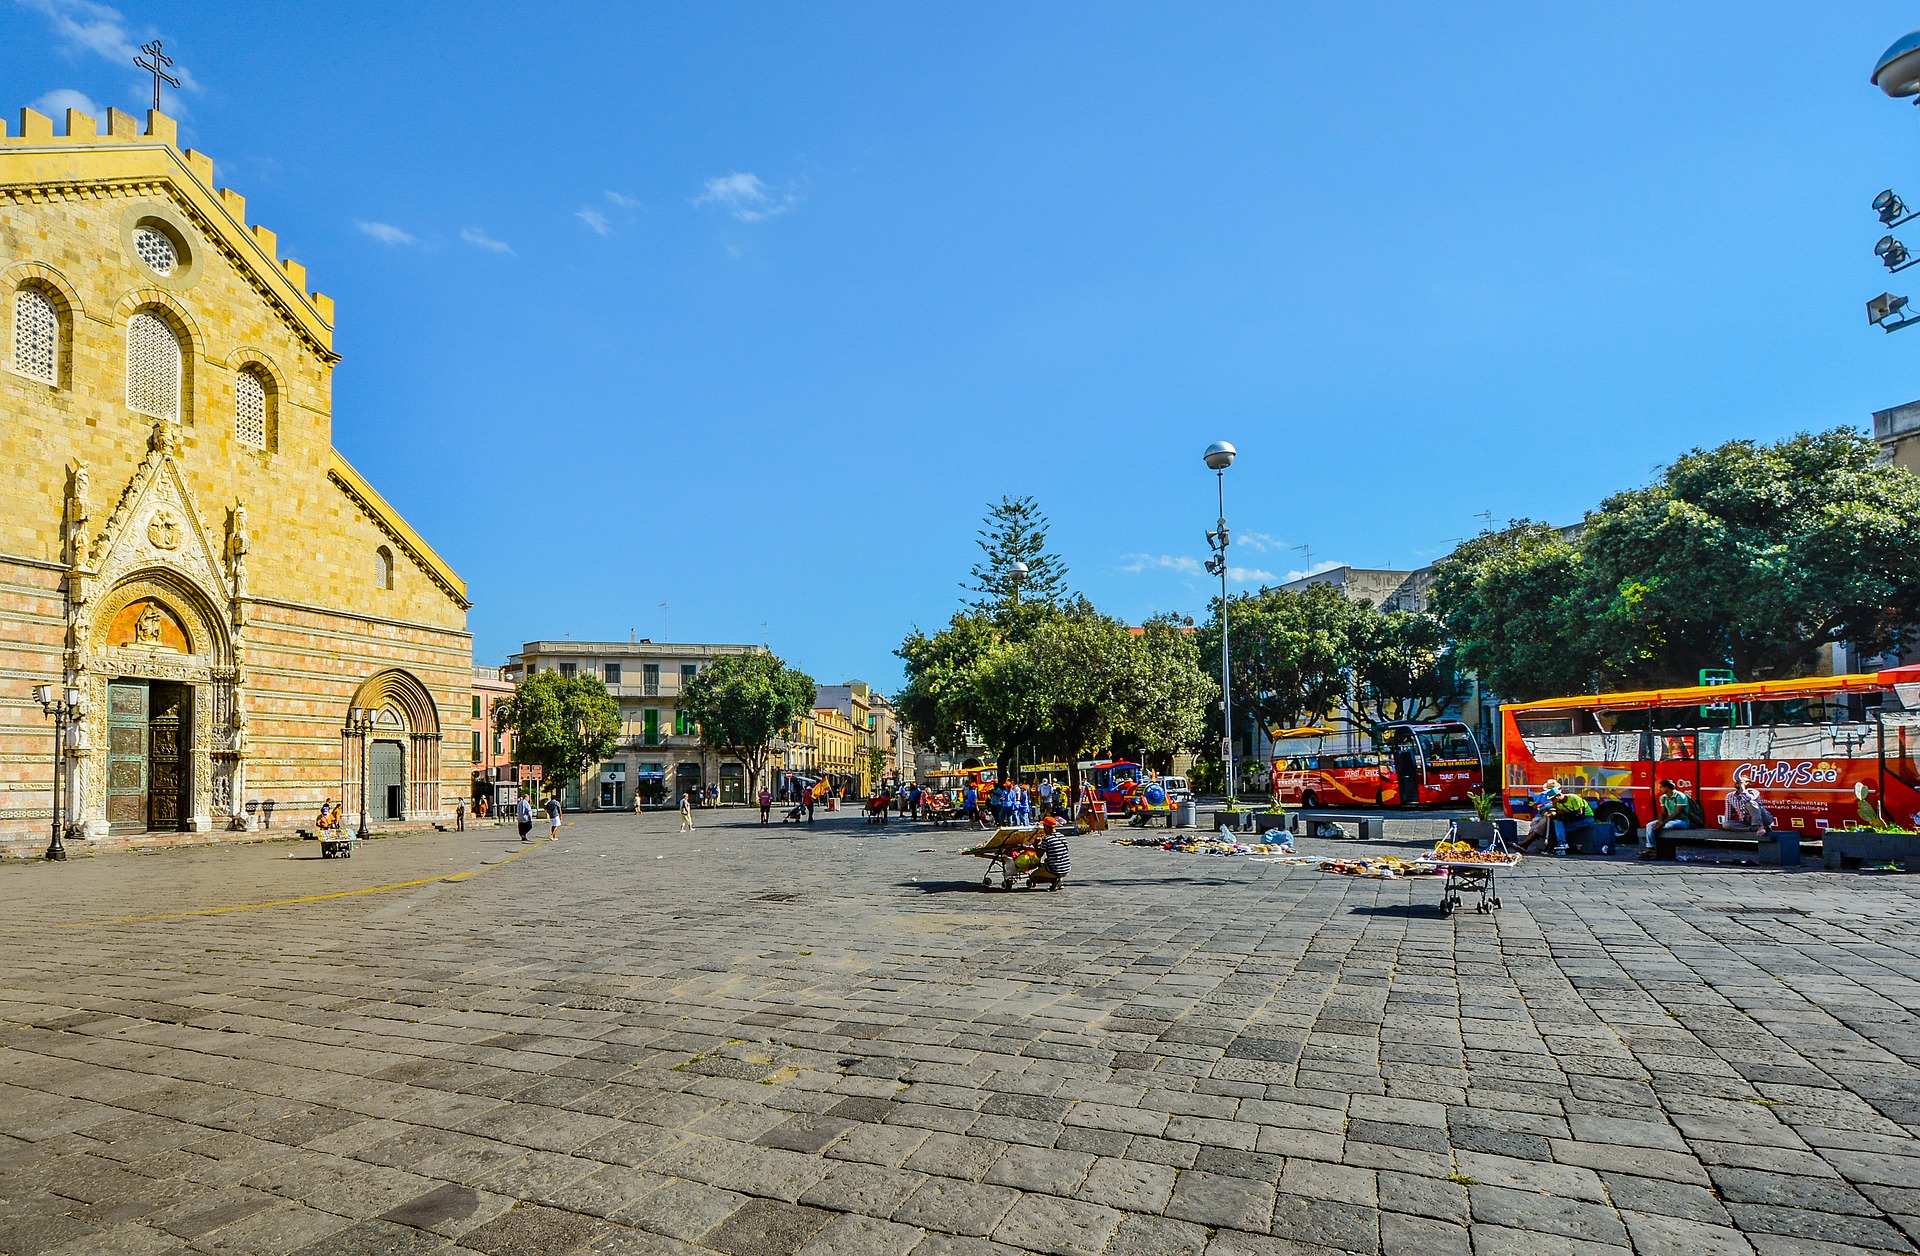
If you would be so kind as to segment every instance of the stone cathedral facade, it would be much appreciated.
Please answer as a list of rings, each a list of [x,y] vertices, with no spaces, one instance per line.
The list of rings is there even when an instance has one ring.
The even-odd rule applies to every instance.
[[[66,737],[61,821],[71,850],[217,839],[246,831],[308,824],[326,798],[385,826],[445,819],[467,790],[471,647],[464,582],[331,445],[332,300],[308,291],[304,266],[278,257],[274,233],[246,223],[243,197],[214,185],[212,161],[177,144],[175,122],[156,110],[144,122],[112,109],[103,123],[71,110],[62,125],[26,109],[14,134],[0,125],[0,461],[11,481],[0,501],[0,854],[37,854],[54,823],[55,728],[32,693],[39,682],[79,689],[84,711]]]

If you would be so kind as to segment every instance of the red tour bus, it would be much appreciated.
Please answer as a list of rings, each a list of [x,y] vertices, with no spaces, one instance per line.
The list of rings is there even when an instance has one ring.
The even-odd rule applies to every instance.
[[[1359,734],[1327,728],[1290,729],[1275,737],[1274,788],[1284,806],[1430,806],[1465,802],[1468,794],[1479,789],[1485,779],[1481,752],[1471,729],[1459,720],[1427,723],[1397,723],[1380,726],[1374,737],[1375,749],[1361,749]]]
[[[1866,673],[1555,698],[1503,707],[1506,812],[1517,818],[1532,815],[1532,799],[1549,777],[1584,795],[1620,839],[1654,819],[1658,780],[1672,779],[1690,789],[1712,829],[1718,826],[1727,793],[1737,784],[1756,788],[1780,827],[1817,839],[1825,830],[1859,822],[1856,786],[1864,782],[1890,822],[1912,824],[1920,799],[1920,665]]]

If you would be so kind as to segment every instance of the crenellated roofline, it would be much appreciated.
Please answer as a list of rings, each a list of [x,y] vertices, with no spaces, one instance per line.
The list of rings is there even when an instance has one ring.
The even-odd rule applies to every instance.
[[[149,110],[144,133],[132,115],[110,107],[103,131],[96,119],[77,110],[66,110],[64,134],[55,134],[53,120],[30,109],[22,109],[18,134],[11,134],[0,120],[0,197],[44,199],[64,192],[77,195],[165,190],[256,287],[272,307],[329,365],[339,360],[332,348],[334,304],[330,296],[306,290],[306,268],[295,260],[278,258],[275,232],[245,223],[245,198],[230,189],[215,188],[213,159],[194,150],[179,148],[177,121],[156,110]]]

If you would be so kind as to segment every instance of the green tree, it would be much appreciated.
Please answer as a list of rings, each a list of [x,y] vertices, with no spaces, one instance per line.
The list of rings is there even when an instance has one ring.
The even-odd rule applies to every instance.
[[[1879,462],[1879,446],[1862,432],[1842,428],[1765,445],[1743,440],[1682,455],[1652,486],[1615,495],[1604,502],[1580,540],[1584,605],[1603,675],[1610,684],[1694,684],[1701,667],[1730,666],[1740,679],[1766,679],[1797,673],[1827,644],[1846,641],[1870,655],[1898,646],[1920,618],[1920,550],[1912,542],[1920,523],[1920,482],[1909,471]]]
[[[867,763],[869,779],[875,792],[883,788],[883,783],[889,768],[890,756],[888,750],[881,746],[870,746],[867,751]]]
[[[1293,727],[1325,717],[1338,708],[1347,690],[1356,606],[1331,584],[1314,584],[1303,590],[1270,589],[1229,599],[1230,662],[1235,713],[1256,721],[1267,729]],[[1212,617],[1198,635],[1200,657],[1217,662],[1220,652],[1219,601],[1214,600]]]
[[[916,628],[894,653],[904,661],[907,685],[895,698],[896,709],[917,743],[939,753],[960,753],[968,744],[979,664],[1002,640],[1002,635],[990,616],[963,612],[955,614],[945,629],[930,636]]]
[[[685,683],[679,705],[697,725],[704,745],[737,757],[748,772],[748,795],[757,797],[775,740],[784,734],[798,715],[811,708],[817,690],[809,675],[791,668],[770,651],[758,650],[748,654],[719,656]]]
[[[566,781],[582,779],[590,766],[604,759],[616,749],[620,730],[619,706],[600,679],[591,675],[563,676],[555,671],[535,672],[519,683],[512,697],[494,705],[496,728],[513,733],[515,762],[540,766],[543,780],[556,790]]]
[[[1458,644],[1458,661],[1504,698],[1522,699],[1585,691],[1694,683],[1701,668],[1729,667],[1743,680],[1795,675],[1826,645],[1844,641],[1871,655],[1907,642],[1920,615],[1920,552],[1910,542],[1920,523],[1920,479],[1879,461],[1874,441],[1845,428],[1766,445],[1742,440],[1682,455],[1650,486],[1614,495],[1589,516],[1578,541],[1569,542],[1555,529],[1524,520],[1468,543],[1438,567],[1431,603]]]
[[[1063,560],[1046,547],[1050,522],[1033,497],[1004,497],[990,509],[976,540],[985,558],[971,569],[971,583],[964,587],[976,597],[969,607],[973,613],[998,616],[1009,614],[1015,605],[1044,608],[1058,604],[1067,596],[1066,583],[1067,569]],[[1026,575],[1016,579],[1012,569],[1016,562],[1026,563]]]
[[[1444,625],[1432,615],[1402,611],[1380,611],[1365,601],[1355,604],[1348,649],[1349,683],[1341,699],[1349,719],[1369,733],[1388,722],[1437,719],[1464,695],[1466,689]]]
[[[1039,717],[1033,739],[1048,752],[1068,762],[1070,797],[1077,802],[1080,795],[1079,760],[1105,750],[1126,714],[1126,705],[1138,682],[1138,655],[1126,625],[1097,612],[1084,602],[1073,614],[1061,616],[1039,626],[1028,640],[1012,648],[1024,657],[1019,672],[1029,687],[1026,691]]]
[[[1131,636],[1132,674],[1121,703],[1125,711],[1125,729],[1147,759],[1165,767],[1176,752],[1193,747],[1205,733],[1207,708],[1219,699],[1219,685],[1204,667],[1195,633],[1183,626],[1178,617],[1170,614],[1146,620],[1137,636]]]
[[[1502,531],[1471,539],[1438,564],[1428,602],[1454,642],[1458,666],[1476,672],[1484,685],[1505,699],[1522,700],[1587,691],[1598,664],[1588,624],[1580,611],[1578,552],[1556,527],[1519,519]]]

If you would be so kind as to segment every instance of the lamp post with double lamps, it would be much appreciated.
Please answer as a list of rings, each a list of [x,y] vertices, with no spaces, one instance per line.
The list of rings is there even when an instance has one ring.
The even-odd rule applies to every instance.
[[[41,683],[34,688],[34,696],[48,716],[55,720],[52,795],[53,802],[50,841],[44,856],[49,861],[63,862],[68,858],[64,843],[65,820],[62,789],[68,748],[68,727],[79,720],[85,713],[85,696],[82,690],[73,686],[63,686],[57,697],[54,685]]]
[[[1207,569],[1219,575],[1221,582],[1221,653],[1223,728],[1221,747],[1224,771],[1225,800],[1230,808],[1237,801],[1233,749],[1228,620],[1228,558],[1229,532],[1224,510],[1224,472],[1235,460],[1238,453],[1232,444],[1220,440],[1208,446],[1203,456],[1207,466],[1216,471],[1219,515],[1216,529],[1206,534],[1214,556],[1208,560]]]

